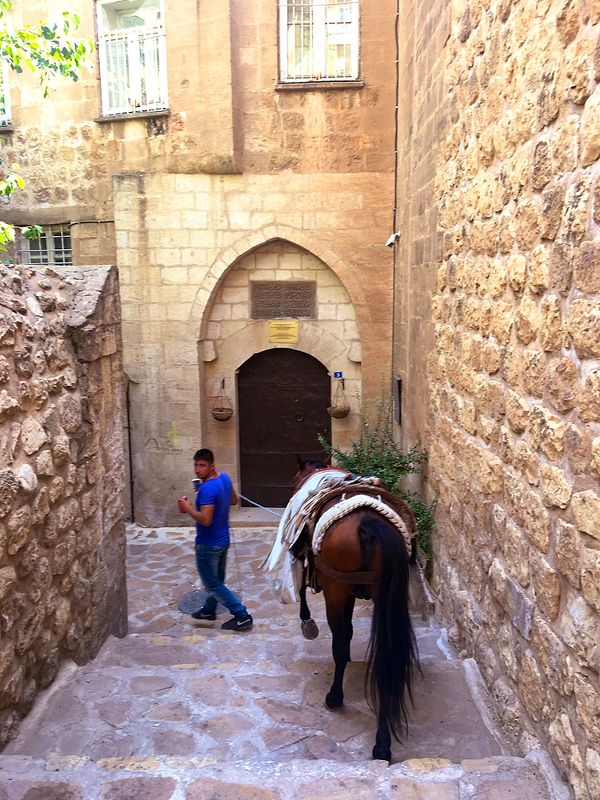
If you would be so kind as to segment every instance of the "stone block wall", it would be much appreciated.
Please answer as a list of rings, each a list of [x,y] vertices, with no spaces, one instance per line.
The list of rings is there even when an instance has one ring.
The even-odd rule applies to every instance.
[[[445,44],[446,116],[439,138],[433,214],[444,239],[431,307],[435,341],[429,364],[430,477],[438,500],[434,582],[447,620],[455,622],[453,636],[478,662],[495,699],[499,716],[527,751],[543,743],[569,781],[578,800],[600,798],[600,162],[600,4],[593,0],[454,0],[449,38]]]
[[[78,270],[1,266],[0,279],[0,747],[15,735],[20,718],[30,709],[37,692],[52,682],[64,658],[82,663],[93,657],[108,634],[126,634],[126,604],[123,505],[123,391],[118,282],[115,268],[97,267]]]
[[[393,365],[395,373],[402,378],[402,425],[396,432],[406,450],[417,443],[427,447],[430,435],[430,419],[428,409],[429,361],[434,345],[434,328],[431,312],[431,302],[436,286],[436,275],[441,255],[442,234],[439,230],[435,192],[436,163],[441,134],[445,130],[447,110],[445,74],[445,48],[450,30],[450,0],[432,0],[427,3],[411,0],[400,4],[398,23],[399,58],[397,139],[396,228],[401,234],[394,251],[394,286]],[[419,488],[426,492],[429,487],[425,485]]]
[[[114,232],[102,227],[113,222],[112,177],[123,173],[218,174],[336,173],[345,174],[390,172],[392,164],[392,89],[388,68],[393,59],[393,37],[390,26],[395,0],[363,0],[361,15],[361,64],[365,85],[359,88],[304,91],[278,89],[278,11],[274,0],[242,0],[220,3],[200,3],[195,0],[165,1],[166,61],[169,113],[147,118],[125,115],[106,118],[101,115],[98,49],[76,83],[66,80],[57,81],[46,99],[36,77],[27,71],[10,77],[14,130],[3,131],[3,159],[6,164],[17,163],[26,183],[25,189],[13,196],[2,217],[17,224],[69,222],[88,226],[87,239],[98,238],[94,246],[89,240],[83,248],[95,247],[100,256],[94,263],[113,263],[115,248]],[[65,10],[62,0],[33,0],[15,5],[11,14],[16,27],[52,18]],[[85,0],[72,0],[68,8],[81,19],[78,35],[95,40],[95,4]],[[75,263],[93,263],[94,254],[74,250]]]
[[[179,520],[174,499],[188,487],[190,457],[209,433],[206,420],[209,396],[214,393],[214,374],[204,381],[204,345],[211,342],[210,314],[220,312],[219,292],[242,265],[257,267],[252,255],[276,243],[308,252],[322,270],[327,268],[343,303],[324,303],[309,339],[305,338],[297,346],[328,365],[324,345],[333,321],[325,317],[327,304],[355,317],[350,335],[360,337],[360,349],[355,345],[352,358],[361,359],[361,398],[373,404],[380,395],[382,379],[389,376],[390,338],[391,255],[385,244],[385,187],[390,188],[391,178],[388,174],[290,175],[124,175],[115,180],[115,213],[123,320],[124,364],[130,382],[135,519],[149,525],[175,524]],[[231,435],[233,423],[209,430],[220,438],[210,441],[221,463],[233,464],[236,444]],[[224,360],[232,369],[234,337],[229,336],[229,353]],[[348,378],[357,378],[356,361]],[[333,428],[344,437],[344,424]],[[238,319],[238,328],[251,322]],[[231,476],[240,485],[235,469]],[[343,330],[336,319],[335,330]]]
[[[3,131],[3,160],[21,165],[26,189],[12,196],[3,218],[18,224],[71,224],[74,264],[118,263],[122,294],[124,366],[131,383],[133,512],[141,524],[159,525],[179,520],[173,499],[182,492],[181,476],[189,473],[189,457],[207,433],[205,418],[210,386],[202,381],[204,343],[200,332],[220,281],[245,253],[278,239],[302,248],[326,264],[349,294],[360,337],[362,395],[376,398],[389,376],[392,258],[385,244],[389,234],[393,168],[393,87],[389,69],[394,60],[393,0],[362,0],[360,7],[360,80],[346,84],[279,85],[278,10],[273,0],[238,0],[221,3],[166,0],[165,13],[169,113],[101,117],[99,70],[85,67],[78,82],[60,81],[45,101],[34,77],[25,73],[11,77],[14,131]],[[27,24],[62,11],[61,0],[31,0],[14,8],[14,24]],[[73,0],[69,8],[81,18],[81,35],[94,37],[94,3]],[[335,425],[343,445],[350,432],[350,420]],[[211,442],[217,451],[236,448],[231,438]],[[317,329],[312,329],[309,346],[325,351]],[[352,361],[352,380],[359,380],[357,361]],[[320,320],[324,333],[332,319]]]

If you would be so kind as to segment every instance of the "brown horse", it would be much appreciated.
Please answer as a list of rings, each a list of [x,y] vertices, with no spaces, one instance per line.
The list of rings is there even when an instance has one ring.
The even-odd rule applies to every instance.
[[[369,646],[367,656],[366,692],[369,705],[377,716],[378,726],[372,755],[374,759],[391,760],[391,736],[398,740],[407,727],[406,696],[410,697],[411,677],[419,659],[408,606],[409,565],[416,559],[415,538],[410,554],[401,535],[384,515],[368,508],[354,510],[332,524],[325,532],[318,555],[313,552],[311,541],[306,527],[292,549],[293,554],[305,564],[300,594],[300,617],[306,638],[314,638],[318,633],[306,600],[307,583],[312,579],[313,588],[323,591],[328,623],[333,636],[332,648],[335,670],[334,679],[325,701],[328,708],[335,709],[343,705],[343,681],[346,665],[350,658],[350,644],[353,633],[352,618],[356,598],[372,598],[374,602]],[[306,478],[324,465],[316,461],[303,462],[299,460],[300,468],[295,477],[294,488],[295,493]],[[415,529],[414,517],[406,503],[396,501],[395,505],[413,536]],[[339,496],[327,501],[317,512],[317,518],[341,500]]]

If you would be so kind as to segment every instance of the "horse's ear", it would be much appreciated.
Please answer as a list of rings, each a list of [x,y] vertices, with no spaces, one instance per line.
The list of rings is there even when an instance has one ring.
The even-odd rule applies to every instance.
[[[306,461],[302,460],[299,454],[296,454],[297,463],[298,465],[299,471],[303,471]]]
[[[325,467],[331,467],[332,458],[332,454],[330,453],[324,462]]]

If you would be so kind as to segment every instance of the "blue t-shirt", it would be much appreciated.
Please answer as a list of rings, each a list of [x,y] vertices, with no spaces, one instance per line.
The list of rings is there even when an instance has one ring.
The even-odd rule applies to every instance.
[[[226,473],[222,472],[218,477],[210,479],[200,485],[196,495],[196,510],[199,511],[202,505],[214,505],[213,521],[209,527],[196,522],[196,543],[213,546],[225,546],[230,544],[229,527],[229,511],[231,503],[232,487],[232,481]]]

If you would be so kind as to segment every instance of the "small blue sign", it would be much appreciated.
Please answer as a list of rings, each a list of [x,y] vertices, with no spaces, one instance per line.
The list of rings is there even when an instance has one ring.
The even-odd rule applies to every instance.
[[[337,379],[343,379],[343,372],[341,371],[334,371],[334,378]]]

